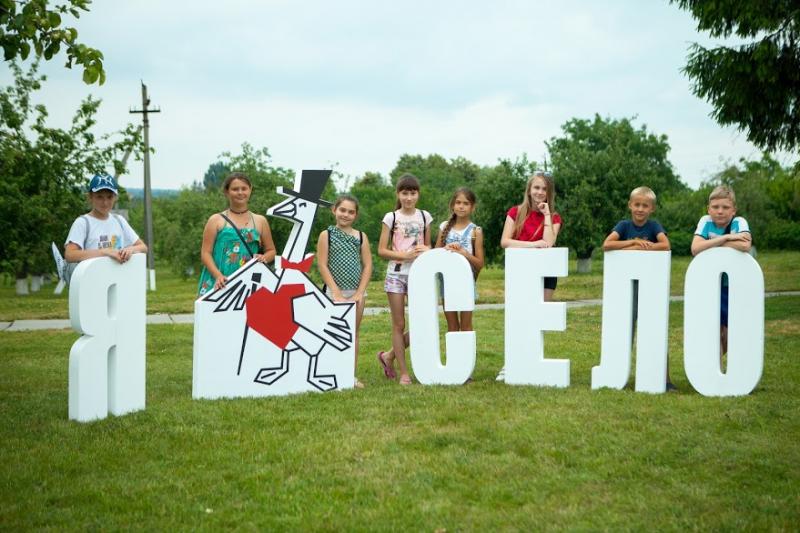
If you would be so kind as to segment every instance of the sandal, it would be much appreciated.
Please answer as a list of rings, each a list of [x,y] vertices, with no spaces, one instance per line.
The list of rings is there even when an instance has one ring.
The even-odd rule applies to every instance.
[[[399,383],[400,385],[405,386],[412,385],[412,380],[409,375],[405,375],[400,378]]]
[[[387,379],[396,379],[396,374],[394,369],[391,365],[386,362],[383,356],[386,353],[382,351],[377,351],[377,358],[383,369],[384,374]]]

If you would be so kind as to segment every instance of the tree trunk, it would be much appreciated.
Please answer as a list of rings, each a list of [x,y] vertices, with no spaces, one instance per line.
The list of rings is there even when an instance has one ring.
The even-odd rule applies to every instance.
[[[577,258],[577,273],[591,273],[591,257],[587,258]]]
[[[41,288],[43,284],[43,275],[31,275],[30,292],[38,292]]]
[[[16,295],[29,295],[28,285],[28,281],[27,276],[23,278],[16,278]]]

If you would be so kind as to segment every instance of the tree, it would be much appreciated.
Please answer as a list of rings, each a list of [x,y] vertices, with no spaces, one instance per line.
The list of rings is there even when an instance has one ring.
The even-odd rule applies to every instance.
[[[194,187],[183,189],[176,198],[164,198],[154,203],[154,225],[160,228],[154,247],[155,255],[166,258],[176,272],[186,275],[200,271],[200,251],[203,229],[209,216],[226,208],[227,202],[220,189],[221,179],[218,185],[205,188]],[[209,172],[213,168],[245,173],[254,185],[249,206],[252,212],[266,215],[266,210],[283,198],[275,190],[280,186],[292,187],[295,175],[293,170],[272,165],[269,150],[265,147],[258,149],[247,143],[242,143],[241,153],[223,152],[218,161],[210,165]],[[279,254],[289,234],[291,224],[275,218],[268,218],[275,243]],[[329,183],[323,197],[332,199],[335,195],[333,184]],[[137,219],[142,215],[138,209],[131,215]],[[325,222],[317,222],[316,228]]]
[[[218,161],[211,164],[204,175],[201,186],[199,183],[197,187],[201,187],[206,190],[219,190],[225,178],[230,172],[230,170],[225,163]]]
[[[137,148],[141,152],[139,132],[130,123],[125,130],[96,138],[93,128],[100,102],[89,97],[81,103],[68,130],[51,128],[46,125],[47,111],[43,105],[31,106],[31,94],[40,88],[45,78],[36,74],[38,65],[34,63],[26,74],[12,61],[10,66],[14,76],[14,85],[0,89],[0,216],[0,271],[16,275],[18,279],[52,270],[49,241],[63,242],[72,221],[85,207],[84,185],[90,175],[101,172],[123,173],[121,157],[128,148]]]
[[[438,222],[446,219],[449,215],[449,201],[455,189],[462,186],[473,187],[481,168],[461,156],[448,161],[443,156],[436,154],[425,156],[420,155],[402,154],[394,169],[390,172],[391,184],[395,185],[399,177],[408,172],[418,177],[421,183],[421,191],[419,208],[428,210],[432,215],[438,226]],[[435,238],[436,230],[431,237]]]
[[[770,0],[751,2],[740,0],[720,0],[713,2],[701,0],[670,0],[681,8],[690,11],[698,23],[698,30],[709,31],[712,38],[728,38],[732,36],[749,41],[737,46],[719,46],[708,49],[696,43],[692,45],[687,64],[683,71],[694,81],[693,94],[710,101],[714,109],[712,116],[722,125],[736,125],[740,131],[746,131],[748,140],[765,150],[783,149],[792,150],[800,147],[800,8],[796,1]]]
[[[670,148],[665,135],[658,136],[647,132],[645,125],[636,130],[629,119],[604,119],[596,114],[594,120],[572,119],[562,126],[563,136],[553,138],[548,142],[556,185],[556,209],[565,219],[558,239],[560,244],[566,244],[575,250],[579,259],[579,272],[588,270],[592,251],[599,246],[618,220],[628,217],[627,204],[631,190],[642,184],[654,189],[660,201],[687,188],[675,175],[667,156]]]
[[[105,81],[105,72],[103,66],[103,54],[98,50],[87,46],[78,41],[78,32],[74,27],[62,26],[63,16],[68,14],[78,19],[82,11],[88,12],[91,0],[69,0],[65,3],[56,5],[52,8],[48,8],[48,0],[0,0],[0,45],[3,49],[5,61],[12,61],[18,56],[23,60],[27,59],[32,50],[37,58],[51,59],[64,47],[67,54],[66,68],[71,68],[73,64],[84,66],[83,79],[86,84],[98,83],[102,85]]]

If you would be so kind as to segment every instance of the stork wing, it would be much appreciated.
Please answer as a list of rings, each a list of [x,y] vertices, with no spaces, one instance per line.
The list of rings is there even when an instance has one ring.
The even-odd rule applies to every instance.
[[[318,295],[314,291],[293,299],[293,319],[296,324],[318,337],[338,350],[343,351],[353,343],[354,334],[349,325],[346,316],[355,305],[354,303],[334,303],[327,299]]]

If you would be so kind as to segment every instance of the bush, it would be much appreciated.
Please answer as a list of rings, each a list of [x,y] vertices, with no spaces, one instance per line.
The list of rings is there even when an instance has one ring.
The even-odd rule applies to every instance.
[[[753,238],[753,243],[761,247],[771,249],[800,250],[800,223],[795,221],[777,220],[766,228],[762,237],[754,233]]]
[[[694,237],[693,233],[685,231],[676,231],[668,234],[671,246],[672,255],[677,256],[687,256],[691,255],[691,243]]]

